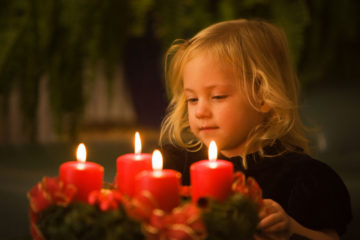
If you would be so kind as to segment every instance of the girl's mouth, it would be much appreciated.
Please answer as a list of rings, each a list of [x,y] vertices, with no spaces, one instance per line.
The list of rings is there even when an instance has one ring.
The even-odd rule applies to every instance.
[[[202,131],[209,131],[214,130],[219,128],[215,126],[206,126],[204,127],[200,127],[199,130]]]

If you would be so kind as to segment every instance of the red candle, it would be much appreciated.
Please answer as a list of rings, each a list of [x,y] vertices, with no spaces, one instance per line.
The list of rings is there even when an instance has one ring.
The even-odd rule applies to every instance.
[[[131,153],[123,155],[117,158],[117,169],[116,182],[118,190],[123,194],[132,197],[134,194],[134,189],[135,177],[141,172],[145,170],[152,170],[151,161],[151,154],[141,153],[141,141],[140,136],[138,132],[136,132],[135,137],[135,153]]]
[[[190,170],[190,174],[192,190],[192,198],[195,203],[198,199],[202,197],[209,197],[221,201],[225,200],[229,196],[231,192],[231,188],[233,180],[233,176],[234,168],[232,163],[224,160],[216,160],[217,156],[217,149],[216,145],[214,141],[211,141],[209,148],[209,160],[202,160],[191,165]]]
[[[152,162],[153,170],[148,170],[141,173],[136,177],[135,192],[135,196],[139,197],[144,196],[149,196],[154,203],[157,208],[168,212],[179,205],[180,201],[180,186],[181,174],[176,171],[168,169],[162,170],[163,160],[160,151],[155,150],[152,157]]]
[[[88,201],[88,196],[92,191],[97,190],[101,190],[103,182],[104,168],[100,165],[96,163],[92,162],[86,162],[86,150],[85,145],[81,143],[78,147],[77,152],[77,161],[71,161],[61,164],[59,171],[60,180],[61,180],[66,184],[71,184],[75,186],[77,190],[75,197],[75,200],[86,202]]]

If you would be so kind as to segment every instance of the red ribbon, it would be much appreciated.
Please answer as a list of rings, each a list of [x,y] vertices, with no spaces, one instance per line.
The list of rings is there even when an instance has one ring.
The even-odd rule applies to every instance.
[[[121,193],[116,190],[104,189],[99,190],[101,191],[95,191],[91,192],[88,198],[88,203],[91,205],[98,205],[101,210],[104,211],[113,210],[118,208],[122,201],[122,197]]]
[[[206,235],[206,229],[201,217],[200,211],[196,205],[191,203],[189,203],[183,206],[175,208],[172,212],[167,214],[163,210],[155,209],[152,214],[148,223],[143,225],[144,227],[144,231],[147,237],[147,239],[152,240],[160,239],[169,240],[173,239],[182,240],[196,240],[205,239]]]
[[[262,194],[262,190],[255,179],[251,177],[246,178],[246,177],[243,172],[237,171],[239,172],[235,172],[234,176],[234,180],[232,185],[232,189],[234,193],[241,193],[246,197],[253,201],[254,202],[259,206],[257,207],[261,207],[263,202]]]
[[[75,194],[76,190],[74,186],[70,185],[66,185],[56,177],[52,178],[48,177],[44,177],[41,182],[38,183],[28,192],[27,197],[29,198],[30,206],[29,212],[30,216],[30,231],[32,235],[34,240],[44,240],[43,236],[37,225],[38,214],[42,211],[46,209],[51,205],[55,204],[56,205],[67,206],[72,200]]]

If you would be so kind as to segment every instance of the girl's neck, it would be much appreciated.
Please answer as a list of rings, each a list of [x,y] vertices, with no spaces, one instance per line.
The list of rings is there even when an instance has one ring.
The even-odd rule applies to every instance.
[[[243,147],[239,148],[226,150],[221,150],[220,153],[226,157],[229,158],[237,156],[242,156],[244,152],[244,151]]]
[[[244,145],[242,145],[238,147],[233,149],[225,150],[221,150],[220,153],[225,156],[225,157],[230,158],[238,156],[244,156],[245,152],[245,148]],[[251,154],[257,152],[257,150],[255,149],[247,149],[246,154],[246,155]]]

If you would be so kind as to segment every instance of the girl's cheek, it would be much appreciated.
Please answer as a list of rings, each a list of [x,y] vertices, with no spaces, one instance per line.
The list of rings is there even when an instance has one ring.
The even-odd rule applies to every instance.
[[[189,119],[188,117],[191,132],[196,135],[195,126],[194,125],[193,120],[190,116],[189,114]]]
[[[196,117],[195,118],[195,113],[194,109],[190,108],[189,110],[188,108],[188,118],[190,125],[193,125]]]

